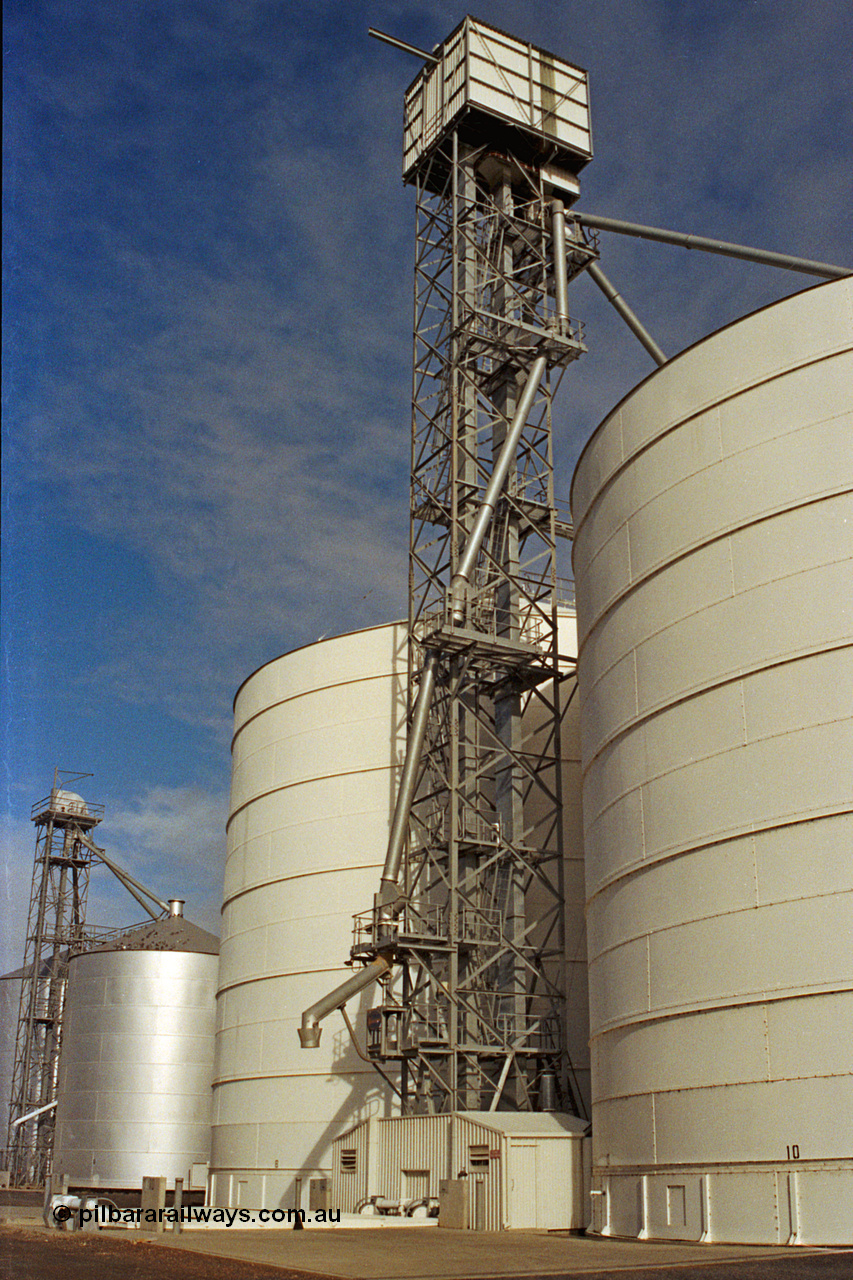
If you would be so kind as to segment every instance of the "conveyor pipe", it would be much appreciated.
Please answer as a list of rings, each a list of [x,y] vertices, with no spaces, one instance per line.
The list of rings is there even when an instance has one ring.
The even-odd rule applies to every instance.
[[[372,27],[368,27],[368,35],[397,49],[419,58],[432,65],[437,64],[440,60],[439,56],[411,44]]]
[[[435,687],[438,653],[428,649],[421,673],[419,690],[407,739],[406,753],[395,805],[385,862],[380,882],[380,908],[390,908],[399,895],[398,882],[410,815],[416,789],[424,740]]]
[[[456,625],[463,625],[466,613],[466,595],[470,578],[512,462],[547,365],[546,356],[538,356],[532,365],[526,383],[472,527],[451,582],[450,593],[452,621]]]
[[[13,1130],[32,1119],[57,1107],[57,1101],[55,1100],[32,1110],[19,1117],[11,1124],[10,1129]]]
[[[814,261],[667,229],[650,227],[604,216],[589,214],[573,210],[571,215],[585,226],[626,235],[732,257],[833,279],[848,277],[853,274],[853,269]]]
[[[160,917],[153,912],[144,899],[148,899],[153,902],[161,909],[161,913],[171,914],[170,904],[160,898],[129,873],[111,860],[103,851],[84,835],[80,833],[79,837],[82,843],[101,860],[138,902],[152,919],[156,920]]]
[[[566,234],[564,204],[559,199],[551,202],[553,261],[556,313],[560,335],[565,336],[569,320],[568,304]]]
[[[628,304],[596,263],[590,262],[586,268],[588,274],[659,366],[667,363],[667,357],[643,325]]]
[[[391,970],[391,964],[385,956],[380,954],[371,962],[303,1012],[300,1026],[298,1030],[302,1049],[319,1047],[321,1031],[319,1024],[321,1020],[337,1009],[342,1008],[348,1000],[372,984]]]

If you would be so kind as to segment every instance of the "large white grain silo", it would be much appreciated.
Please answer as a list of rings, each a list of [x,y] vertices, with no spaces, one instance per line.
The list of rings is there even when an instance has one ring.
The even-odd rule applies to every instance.
[[[853,286],[849,280],[820,285],[745,318],[698,343],[645,379],[598,428],[581,457],[573,482],[592,1041],[595,1227],[605,1234],[721,1241],[849,1243],[853,1229],[853,930],[851,882],[853,837],[853,648],[853,420]]]
[[[59,1074],[53,1172],[55,1187],[65,1180],[75,1188],[139,1190],[145,1177],[181,1178],[186,1188],[204,1190],[210,1150],[210,1125],[218,939],[176,914],[128,932],[70,960]]]
[[[330,1145],[341,1129],[367,1116],[392,1114],[393,1093],[369,1063],[361,1062],[341,1019],[331,1020],[319,1049],[309,1055],[300,1050],[297,1032],[301,1011],[345,976],[354,913],[371,905],[384,858],[398,762],[405,743],[406,636],[403,626],[385,625],[309,645],[266,664],[246,680],[237,693],[219,983],[211,1194],[216,1204],[307,1208],[310,1177],[328,1176]],[[369,992],[349,1009],[361,1046],[365,1041],[364,1011],[372,1001]]]
[[[370,1063],[361,1060],[339,1015],[328,1018],[319,1048],[308,1054],[300,1048],[297,1032],[302,1010],[345,978],[354,913],[369,909],[379,885],[406,738],[406,627],[389,624],[321,641],[275,659],[250,676],[237,693],[219,986],[211,1190],[213,1203],[259,1207],[310,1207],[312,1180],[330,1177],[333,1139],[362,1120],[396,1114],[396,1097]],[[576,699],[565,717],[563,739],[565,816],[568,1030],[577,1088],[589,1100],[588,1027],[579,791],[579,735]],[[362,1051],[366,1042],[366,1010],[380,998],[370,989],[347,1007]],[[574,616],[567,613],[561,619],[561,651],[575,653]]]

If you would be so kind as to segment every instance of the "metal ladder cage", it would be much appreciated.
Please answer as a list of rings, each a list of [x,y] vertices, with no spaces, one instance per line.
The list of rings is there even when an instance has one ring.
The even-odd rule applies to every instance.
[[[566,367],[584,352],[582,326],[557,312],[551,213],[540,172],[506,154],[464,144],[455,129],[435,149],[416,177],[408,708],[412,711],[426,651],[439,654],[400,887],[403,904],[391,938],[401,965],[405,1034],[386,1053],[401,1062],[404,1112],[436,1112],[509,1105],[526,1111],[537,1106],[543,1074],[556,1079],[559,1105],[576,1111],[566,1043],[559,688],[566,673],[557,646],[557,520],[553,492],[551,401]],[[461,626],[450,605],[450,586],[533,362],[545,356],[545,369],[466,590]],[[574,231],[567,245],[567,275],[573,278],[596,256],[594,240]],[[410,931],[409,921],[442,918],[441,930]]]

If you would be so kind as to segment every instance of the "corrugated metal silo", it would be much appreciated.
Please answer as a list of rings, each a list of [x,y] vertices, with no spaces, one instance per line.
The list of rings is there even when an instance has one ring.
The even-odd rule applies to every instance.
[[[210,1125],[218,939],[184,919],[174,916],[138,928],[70,960],[59,1077],[54,1163],[54,1186],[66,1176],[71,1186],[138,1190],[146,1176],[182,1177],[188,1187],[191,1166],[208,1163],[210,1148]]]
[[[692,1239],[805,1243],[849,1242],[853,1211],[853,1080],[850,1056],[853,1009],[851,690],[853,478],[851,422],[853,285],[841,280],[805,291],[713,334],[651,375],[600,425],[581,457],[573,482],[592,1032],[595,1225],[604,1233]]]

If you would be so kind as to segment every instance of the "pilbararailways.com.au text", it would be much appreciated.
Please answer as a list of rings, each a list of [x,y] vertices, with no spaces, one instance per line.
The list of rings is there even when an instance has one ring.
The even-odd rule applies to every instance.
[[[53,1214],[58,1223],[63,1223],[72,1217],[79,1217],[81,1224],[140,1226],[147,1225],[173,1225],[177,1223],[184,1226],[203,1225],[232,1227],[237,1223],[244,1225],[253,1223],[266,1224],[293,1225],[298,1213],[303,1225],[340,1223],[341,1211],[319,1211],[307,1213],[303,1210],[264,1209],[256,1210],[219,1208],[199,1206],[184,1206],[179,1210],[173,1208],[151,1209],[144,1210],[138,1207],[122,1209],[107,1204],[100,1204],[92,1209],[82,1208],[76,1212],[62,1205],[54,1207]]]

